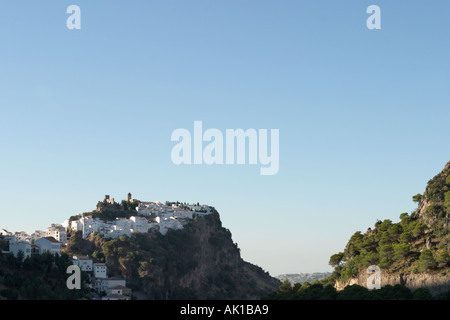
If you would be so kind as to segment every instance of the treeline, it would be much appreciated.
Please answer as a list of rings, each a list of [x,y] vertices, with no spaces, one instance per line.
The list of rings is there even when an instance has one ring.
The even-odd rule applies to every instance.
[[[37,255],[33,255],[25,259],[21,251],[16,257],[10,253],[5,255],[0,254],[0,293],[0,297],[12,300],[69,300],[80,299],[89,297],[89,289],[84,285],[88,279],[86,274],[82,272],[82,281],[83,285],[80,290],[71,290],[67,288],[67,278],[71,275],[66,273],[69,266],[73,263],[67,254],[60,255],[47,253]]]
[[[337,291],[333,285],[316,282],[311,283],[305,282],[303,284],[297,283],[293,286],[287,279],[280,286],[278,290],[262,298],[262,300],[450,300],[450,290],[435,296],[433,296],[427,288],[420,288],[414,291],[403,285],[398,284],[393,286],[389,285],[385,285],[381,289],[375,290],[370,290],[362,286],[356,285],[347,286],[341,291]]]

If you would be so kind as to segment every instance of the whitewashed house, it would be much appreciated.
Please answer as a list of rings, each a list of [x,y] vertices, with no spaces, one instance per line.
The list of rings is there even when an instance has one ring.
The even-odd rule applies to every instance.
[[[47,235],[47,231],[37,230],[35,230],[35,232],[31,234],[31,238],[32,240],[36,240],[40,238],[46,237]]]
[[[131,224],[131,230],[132,232],[147,233],[149,228],[149,224],[147,219],[142,217],[133,216],[130,218]]]
[[[74,265],[79,266],[82,271],[89,271],[87,272],[93,271],[93,260],[87,256],[73,256],[73,258],[72,260]]]
[[[105,285],[105,287],[106,291],[102,291],[107,293],[107,295],[103,297],[102,296],[102,300],[130,300],[132,291],[131,289],[126,287],[125,284],[125,280],[117,278],[111,278],[107,283],[107,289]]]
[[[80,220],[82,224],[82,230],[83,236],[81,237],[85,238],[94,232],[99,232],[103,227],[104,229],[104,222],[101,220],[97,218],[93,218],[89,216],[90,217],[85,217],[80,219]]]
[[[47,228],[46,232],[46,236],[55,238],[56,240],[60,242],[64,245],[66,245],[68,240],[67,237],[67,233],[65,227],[61,226],[63,225],[55,224],[51,224],[51,226]]]
[[[111,277],[113,278],[96,279],[96,283],[95,288],[99,294],[119,294],[121,295],[125,293],[124,292],[130,295],[131,295],[131,289],[127,288],[125,279],[120,278],[116,277]]]
[[[131,296],[131,289],[126,287],[123,285],[115,285],[117,286],[109,287],[108,289],[108,293],[109,295],[114,294],[129,296]]]
[[[22,241],[16,241],[14,242],[9,244],[9,251],[3,251],[3,253],[12,253],[16,258],[21,250],[22,254],[23,253],[25,259],[31,256],[31,244],[30,242]]]
[[[146,205],[142,203],[140,203],[139,206],[136,207],[136,210],[138,215],[149,216],[152,212],[154,209],[155,205],[152,204]]]
[[[6,229],[0,228],[0,235],[5,236],[12,236],[12,233],[7,231]]]
[[[174,211],[174,215],[179,217],[183,219],[192,219],[194,213],[192,211],[188,210],[183,210],[179,209],[181,210],[176,210]]]
[[[31,242],[31,236],[26,233],[27,232],[21,231],[19,232],[14,232],[14,237],[19,241],[27,241]]]
[[[46,237],[38,239],[33,243],[39,247],[39,253],[41,254],[47,252],[51,253],[52,254],[56,254],[54,253],[61,255],[61,248],[62,244],[52,237]]]
[[[159,232],[163,235],[165,235],[169,229],[171,229],[178,230],[184,228],[178,219],[167,218],[163,219],[159,217],[154,218],[156,219],[154,220],[158,222],[159,230]]]
[[[81,219],[72,221],[71,222],[70,226],[72,230],[77,231],[83,231],[83,223]]]
[[[95,278],[106,279],[107,277],[107,268],[105,264],[103,263],[94,263],[93,266],[93,270],[94,276]]]
[[[129,229],[130,227],[130,223],[129,219],[123,218],[116,218],[115,222],[116,230],[122,230]]]

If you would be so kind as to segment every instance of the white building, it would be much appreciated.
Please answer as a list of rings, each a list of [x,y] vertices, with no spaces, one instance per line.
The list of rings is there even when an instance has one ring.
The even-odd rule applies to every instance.
[[[35,230],[35,232],[31,234],[31,238],[32,240],[36,240],[40,238],[46,237],[47,235],[47,231],[37,230]]]
[[[83,223],[80,218],[79,220],[71,221],[71,222],[70,226],[72,230],[77,231],[83,231]]]
[[[149,228],[149,224],[147,219],[142,217],[132,216],[130,219],[132,232],[147,233]]]
[[[67,227],[68,229],[70,225],[69,224],[69,219],[65,220],[62,224],[62,225],[67,231]]]
[[[104,229],[104,223],[101,219],[89,217],[85,217],[80,219],[80,221],[82,225],[83,238],[85,238],[94,232],[99,232],[103,227]]]
[[[24,241],[15,241],[17,242],[10,243],[9,246],[9,251],[3,251],[3,253],[13,253],[14,256],[17,257],[19,252],[21,251],[23,254],[25,259],[31,256],[31,243]]]
[[[174,211],[174,215],[179,217],[183,219],[192,219],[194,213],[192,211],[188,210],[183,210],[179,209],[181,210],[176,210]]]
[[[27,232],[21,231],[19,232],[14,232],[14,237],[19,241],[27,241],[31,242],[31,236],[26,233]]]
[[[142,203],[140,203],[138,207],[136,207],[137,214],[140,215],[149,216],[155,208],[156,205],[151,205],[153,204],[146,205]]]
[[[12,233],[7,231],[8,230],[6,230],[2,228],[0,228],[0,235],[5,236],[12,236]]]
[[[52,254],[61,254],[61,248],[62,244],[52,237],[46,237],[38,239],[33,243],[39,247],[39,253],[41,254],[47,252],[48,252]]]
[[[129,219],[125,218],[116,218],[115,222],[116,230],[121,230],[130,229],[130,227],[131,223],[130,223]]]
[[[61,226],[63,225],[55,224],[51,224],[51,226],[47,228],[46,232],[46,236],[55,238],[56,240],[60,242],[64,245],[66,245],[68,240],[67,237],[67,233],[65,227]]]
[[[127,288],[125,279],[116,277],[111,277],[113,278],[96,278],[94,288],[98,293],[103,294],[120,294],[131,295],[131,289]]]
[[[179,220],[172,217],[163,219],[160,217],[156,217],[155,220],[158,223],[159,227],[159,232],[163,235],[165,235],[169,229],[171,229],[178,230],[183,228],[183,227]]]
[[[94,263],[93,266],[94,277],[96,278],[105,279],[107,278],[107,268],[105,264],[103,263]]]
[[[82,271],[93,271],[93,260],[87,256],[73,256],[73,264],[79,266]]]

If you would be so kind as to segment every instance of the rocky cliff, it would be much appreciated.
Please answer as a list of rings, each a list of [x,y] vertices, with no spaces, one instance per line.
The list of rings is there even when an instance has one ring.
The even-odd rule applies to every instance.
[[[397,284],[403,285],[414,291],[420,288],[425,288],[429,289],[430,293],[434,295],[450,290],[450,279],[448,275],[439,272],[429,273],[431,272],[423,273],[402,273],[386,271],[382,271],[380,275],[381,277],[381,286],[389,285],[393,286]],[[335,288],[339,291],[350,285],[358,285],[366,287],[367,280],[370,275],[364,271],[359,271],[358,276],[345,281],[336,281]]]
[[[68,251],[72,253],[89,254],[102,260],[107,264],[110,276],[126,277],[127,285],[138,299],[258,299],[262,296],[277,289],[280,284],[279,280],[270,276],[259,267],[241,259],[239,247],[232,240],[231,232],[223,227],[218,212],[214,210],[212,214],[195,218],[180,230],[170,230],[165,236],[158,233],[137,234],[130,237],[121,237],[115,240],[105,239],[93,234],[85,240],[79,238],[69,244]]]

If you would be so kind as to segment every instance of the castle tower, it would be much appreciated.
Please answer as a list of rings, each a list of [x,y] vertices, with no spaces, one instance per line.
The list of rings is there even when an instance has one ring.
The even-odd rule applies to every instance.
[[[132,200],[132,196],[131,193],[128,193],[127,197],[127,201],[130,202]]]

